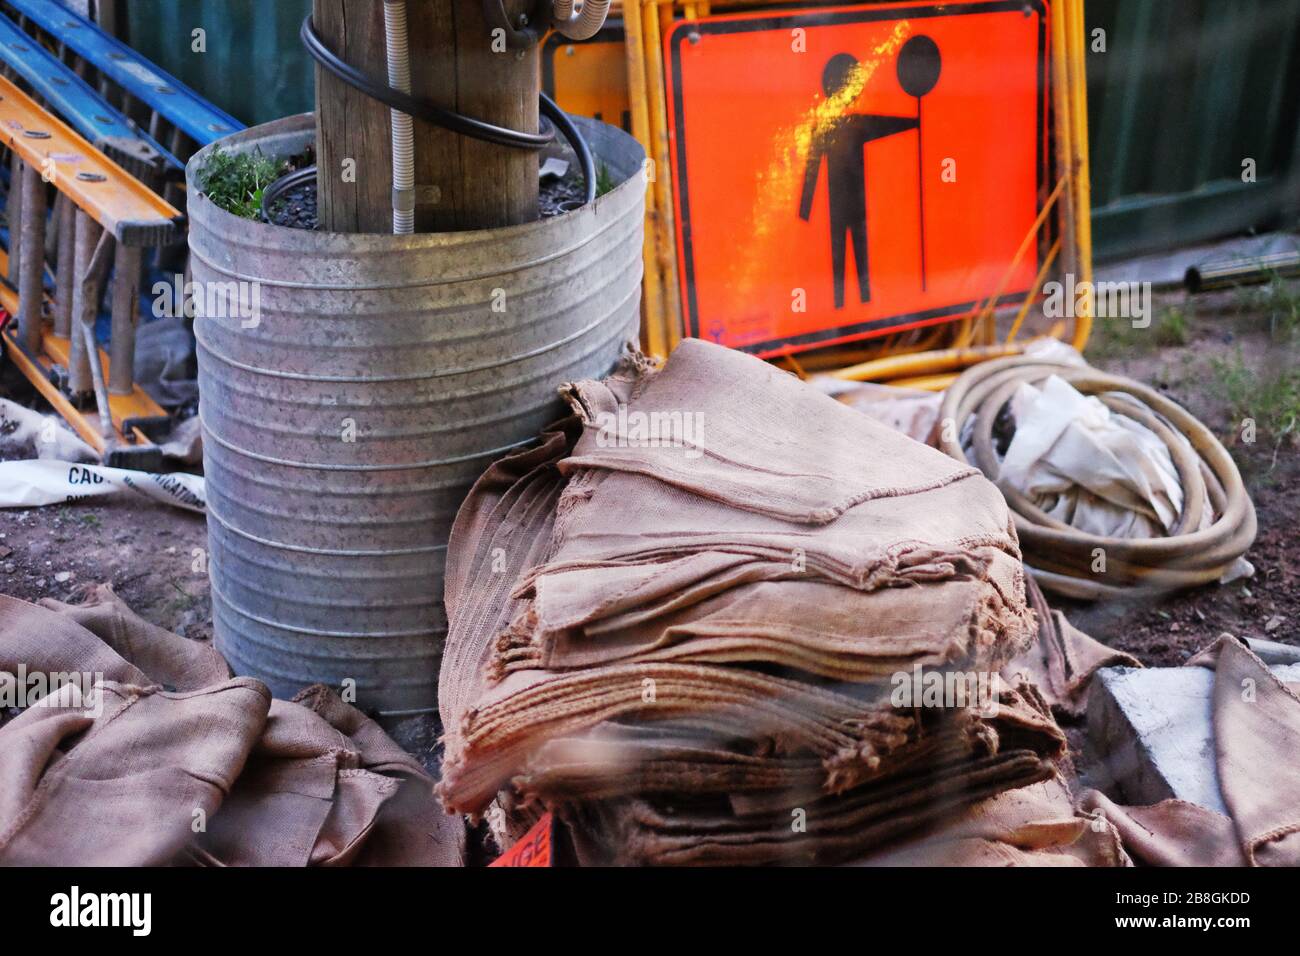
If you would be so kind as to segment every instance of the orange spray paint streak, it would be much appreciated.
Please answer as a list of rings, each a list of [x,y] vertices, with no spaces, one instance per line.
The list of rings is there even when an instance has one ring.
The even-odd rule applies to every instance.
[[[773,138],[773,159],[757,172],[749,223],[749,246],[759,254],[734,257],[731,261],[730,290],[741,301],[750,300],[770,263],[780,259],[779,248],[772,248],[774,244],[790,242],[788,224],[797,211],[806,160],[811,149],[815,131],[850,110],[882,63],[893,62],[898,51],[912,34],[912,24],[905,20],[897,23],[888,37],[873,49],[870,56],[859,60],[843,90],[828,99],[818,95],[797,124],[781,128]]]

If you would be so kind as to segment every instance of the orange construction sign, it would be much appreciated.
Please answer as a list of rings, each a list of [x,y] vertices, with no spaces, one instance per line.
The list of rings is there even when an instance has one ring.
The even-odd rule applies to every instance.
[[[621,28],[606,26],[592,39],[577,43],[570,41],[558,34],[552,34],[543,47],[541,56],[542,88],[568,113],[590,117],[630,131],[631,119],[624,40]]]
[[[491,867],[552,867],[552,853],[554,832],[554,819],[552,814],[548,812],[527,833],[508,850],[489,865]]]
[[[967,3],[877,5],[727,16],[678,23],[665,38],[678,249],[686,332],[767,357],[944,322],[969,313],[992,294],[1028,291],[1039,269],[1036,246],[1011,268],[1039,213],[1046,160],[1047,9],[1040,0],[991,0]]]

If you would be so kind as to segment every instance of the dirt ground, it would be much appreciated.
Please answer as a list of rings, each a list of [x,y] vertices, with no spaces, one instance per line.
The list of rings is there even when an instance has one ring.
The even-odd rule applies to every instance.
[[[87,586],[107,582],[130,606],[148,620],[189,638],[211,638],[211,612],[206,575],[192,571],[196,548],[206,548],[206,531],[203,516],[127,500],[115,500],[100,504],[77,504],[0,511],[0,592],[31,601],[47,597],[76,604]]]
[[[1164,598],[1090,605],[1056,601],[1075,624],[1106,643],[1131,653],[1148,666],[1176,666],[1224,632],[1300,645],[1300,417],[1300,283],[1275,282],[1265,286],[1192,298],[1180,293],[1157,296],[1153,326],[1139,331],[1127,323],[1101,323],[1086,354],[1099,367],[1140,379],[1160,389],[1201,418],[1228,444],[1244,475],[1258,513],[1260,533],[1248,557],[1256,569],[1253,578]],[[39,508],[0,510],[0,592],[33,601],[48,597],[76,603],[90,585],[105,581],[146,619],[193,639],[211,638],[211,608],[207,580],[194,556],[206,546],[204,519],[182,511],[130,499]],[[420,722],[394,730],[401,741],[433,768],[436,728]],[[42,407],[26,383],[9,368],[0,373],[0,395]],[[1066,728],[1079,758],[1083,729],[1078,724]],[[1243,420],[1255,421],[1254,442],[1243,440]]]
[[[46,597],[76,604],[89,586],[107,582],[141,616],[174,632],[195,639],[211,639],[212,629],[208,583],[195,549],[206,549],[206,528],[203,516],[126,497],[44,507],[0,509],[0,592],[33,602]],[[0,395],[51,415],[52,411],[6,359],[0,373]],[[32,457],[21,449],[5,449],[0,459]]]
[[[1143,331],[1104,321],[1087,353],[1092,364],[1155,386],[1201,419],[1225,442],[1240,468],[1256,509],[1260,532],[1246,557],[1256,569],[1253,577],[1222,586],[1209,586],[1159,600],[1144,598],[1129,604],[1109,602],[1089,606],[1056,602],[1075,624],[1109,645],[1128,651],[1148,666],[1178,665],[1222,633],[1300,645],[1300,394],[1300,283],[1278,283],[1192,298],[1181,293],[1157,296],[1153,326]],[[1254,441],[1251,437],[1247,421],[1254,421]]]
[[[1158,388],[1200,418],[1224,441],[1241,471],[1256,510],[1259,528],[1256,540],[1246,556],[1256,570],[1250,578],[1158,598],[1088,604],[1052,599],[1053,606],[1065,612],[1074,624],[1110,646],[1129,652],[1146,666],[1178,666],[1223,633],[1300,646],[1300,384],[1300,283],[1273,282],[1265,286],[1193,297],[1180,293],[1157,296],[1153,326],[1141,331],[1126,323],[1101,323],[1086,353],[1092,364]],[[1095,786],[1098,767],[1087,743],[1086,720],[1063,720],[1078,786]],[[1255,423],[1254,442],[1244,425],[1249,419]]]

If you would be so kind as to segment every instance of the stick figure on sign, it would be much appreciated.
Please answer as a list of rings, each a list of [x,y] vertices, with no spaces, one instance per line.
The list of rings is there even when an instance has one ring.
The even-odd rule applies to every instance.
[[[920,169],[919,139],[921,98],[937,83],[939,64],[937,47],[929,37],[919,36],[911,38],[899,54],[898,77],[903,89],[918,100],[918,113],[916,118],[868,113],[842,113],[820,123],[814,131],[805,169],[799,214],[805,222],[809,219],[822,163],[826,163],[835,308],[843,308],[845,300],[845,274],[847,243],[852,240],[860,303],[868,303],[871,299],[867,240],[866,143],[912,129],[918,129],[918,177]],[[847,94],[861,65],[851,54],[841,53],[830,58],[823,71],[822,86],[827,99]],[[922,203],[922,286],[925,282],[923,207]]]

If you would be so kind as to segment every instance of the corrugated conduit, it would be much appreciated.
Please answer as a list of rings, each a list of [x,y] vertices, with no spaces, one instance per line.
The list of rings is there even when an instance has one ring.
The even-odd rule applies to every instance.
[[[412,117],[400,110],[390,107],[393,183],[392,191],[393,217],[393,234],[414,234],[415,211],[414,144]],[[406,95],[411,94],[411,77],[406,0],[384,0],[384,18],[388,85]]]
[[[606,20],[612,0],[584,0],[575,13],[575,0],[555,0],[552,10],[552,19],[556,30],[569,40],[582,41],[595,36]]]

